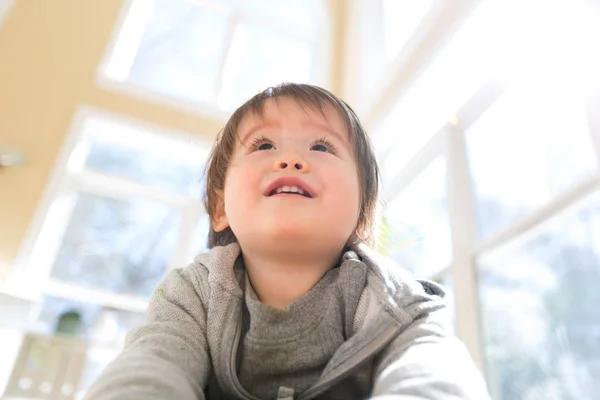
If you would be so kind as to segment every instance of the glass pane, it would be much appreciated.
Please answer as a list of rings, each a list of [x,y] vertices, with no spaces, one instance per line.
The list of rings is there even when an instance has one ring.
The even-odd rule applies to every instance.
[[[446,293],[446,297],[445,298],[447,305],[446,313],[451,324],[455,327],[456,317],[456,311],[453,280],[449,271],[439,279],[435,281],[442,285]]]
[[[132,180],[147,185],[184,194],[199,196],[201,189],[201,180],[203,173],[204,163],[208,155],[208,149],[191,142],[187,143],[169,138],[168,132],[162,135],[146,131],[135,126],[97,118],[91,118],[85,123],[84,133],[90,135],[88,152],[84,167],[113,176]]]
[[[310,36],[317,37],[319,31],[323,26],[325,22],[325,7],[329,6],[325,1],[321,0],[255,0],[251,1],[243,0],[220,0],[224,3],[232,4],[235,7],[254,14],[264,18],[276,21],[280,24],[299,30]]]
[[[126,333],[141,323],[143,318],[143,314],[107,308],[97,304],[79,302],[61,298],[47,296],[42,299],[39,313],[33,327],[36,332],[51,335],[56,333],[61,316],[67,313],[76,313],[80,318],[80,328],[75,336],[86,340],[119,346],[123,343]]]
[[[109,362],[117,356],[124,342],[126,333],[143,322],[143,315],[141,314],[106,308],[96,304],[79,302],[48,296],[43,298],[38,316],[32,328],[35,332],[50,335],[55,333],[60,317],[66,313],[79,315],[81,323],[80,333],[74,337],[86,340],[90,343],[87,353],[87,358],[82,372],[81,379],[78,389],[79,394],[83,393],[99,375]]]
[[[433,0],[381,0],[384,36],[384,47],[386,62],[391,62],[395,58],[411,35],[417,28],[433,4]]]
[[[600,279],[600,202],[597,197],[595,202],[578,211],[553,221],[541,231],[517,248],[511,246],[479,260],[481,311],[491,389],[497,394],[496,398],[509,400],[522,399],[596,399],[597,380],[600,375],[600,314],[597,306],[600,302],[598,283]]]
[[[442,158],[436,160],[419,176],[395,199],[388,206],[385,218],[383,234],[381,239],[381,251],[391,257],[403,267],[416,273],[420,276],[429,276],[448,266],[452,257],[451,242],[446,195],[446,167]]]
[[[577,96],[553,85],[545,87],[518,88],[508,92],[489,108],[467,132],[467,140],[471,170],[475,188],[479,233],[484,238],[505,227],[517,218],[533,210],[559,194],[596,168],[594,153],[583,103]]]
[[[392,178],[446,123],[460,108],[491,76],[491,57],[489,53],[498,50],[493,45],[492,37],[506,12],[498,1],[486,1],[481,4],[463,26],[416,79],[391,108],[387,114],[375,128],[374,143],[378,153],[385,155],[382,164],[382,172],[385,180]]]
[[[122,37],[118,38],[122,43],[133,42],[129,47],[117,45],[113,58],[130,58],[132,53],[136,54],[124,75],[124,80],[154,91],[163,94],[191,101],[214,101],[216,96],[216,86],[220,63],[220,55],[225,45],[225,37],[229,16],[221,11],[201,6],[195,2],[187,0],[155,0],[151,2],[142,2],[138,0],[131,9],[140,11],[129,16],[121,35],[136,35],[132,25],[145,25],[141,39],[136,43],[132,38]],[[127,65],[123,60],[111,60],[112,65]],[[108,76],[117,77],[124,72],[111,72],[109,67]],[[153,7],[149,10],[139,10],[143,7]],[[141,13],[148,14],[145,19]]]
[[[181,219],[181,214],[163,204],[135,198],[127,201],[122,201],[85,193],[79,193],[51,274],[53,278],[80,285],[97,287],[112,292],[138,295],[148,297],[162,278],[170,263],[178,236]]]
[[[599,9],[590,2],[553,2],[498,0],[487,0],[478,5],[463,25],[433,60],[431,64],[426,66],[375,129],[374,140],[378,153],[386,155],[382,167],[385,179],[394,176],[406,163],[463,106],[482,85],[492,79],[513,82],[521,81],[525,82],[547,80],[544,84],[549,88],[562,83],[585,90],[598,83],[600,59],[597,52],[600,29]],[[531,29],[531,21],[536,21],[536,29]]]
[[[199,219],[195,234],[194,241],[193,241],[195,248],[196,252],[192,256],[203,253],[208,252],[208,245],[207,247],[208,240],[210,223],[208,214],[202,214]]]
[[[8,13],[13,4],[14,0],[0,0],[0,26],[1,26],[4,19]]]
[[[238,107],[246,100],[260,91],[283,82],[307,83],[311,79],[313,56],[313,47],[310,43],[289,37],[265,27],[247,24],[240,24],[236,29],[223,75],[223,88],[219,98],[219,103],[222,107],[232,109]]]

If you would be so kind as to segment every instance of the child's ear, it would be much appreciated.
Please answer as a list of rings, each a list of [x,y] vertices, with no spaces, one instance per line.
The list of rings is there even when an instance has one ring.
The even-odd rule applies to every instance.
[[[220,232],[229,227],[229,223],[225,211],[224,198],[224,194],[222,190],[214,190],[217,197],[217,202],[212,220],[212,225],[215,232]]]

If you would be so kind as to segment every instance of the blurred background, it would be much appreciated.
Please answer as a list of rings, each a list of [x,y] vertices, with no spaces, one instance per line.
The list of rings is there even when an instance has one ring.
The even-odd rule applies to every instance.
[[[599,399],[595,384],[600,376],[600,1],[592,0],[0,0],[0,393],[6,398],[79,399],[104,365],[117,354],[127,331],[139,323],[152,290],[170,268],[186,266],[205,246],[208,221],[200,200],[203,166],[212,141],[231,111],[256,92],[284,81],[307,82],[323,86],[346,99],[361,117],[376,147],[384,179],[383,192],[387,205],[380,246],[382,251],[419,276],[443,283],[448,291],[455,329],[484,373],[494,399]]]

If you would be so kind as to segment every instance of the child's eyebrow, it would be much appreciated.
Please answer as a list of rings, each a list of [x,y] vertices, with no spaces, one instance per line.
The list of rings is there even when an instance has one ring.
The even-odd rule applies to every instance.
[[[240,137],[240,141],[242,145],[244,145],[247,139],[252,136],[255,132],[262,129],[271,128],[277,128],[281,125],[270,123],[261,122],[255,125]]]
[[[328,127],[324,125],[316,123],[311,124],[313,125],[337,138],[341,143],[346,143],[348,142],[347,138],[344,138],[344,136],[335,130]]]

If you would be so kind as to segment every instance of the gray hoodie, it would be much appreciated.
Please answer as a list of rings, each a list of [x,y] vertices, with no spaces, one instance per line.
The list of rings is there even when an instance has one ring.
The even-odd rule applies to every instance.
[[[429,400],[489,399],[484,382],[464,347],[453,335],[445,322],[443,290],[434,283],[416,280],[392,262],[379,256],[363,245],[343,254],[339,268],[346,289],[359,291],[354,305],[344,308],[353,312],[343,319],[347,338],[337,349],[316,380],[305,390],[297,394],[282,386],[277,399],[355,399],[369,397],[376,399]],[[124,351],[106,369],[87,393],[87,400],[138,399],[258,399],[241,386],[239,376],[238,352],[243,335],[242,315],[246,312],[244,287],[246,279],[239,245],[231,244],[200,255],[186,268],[172,271],[154,293],[150,301],[145,324],[129,333]],[[274,365],[273,376],[277,376],[278,370]]]

